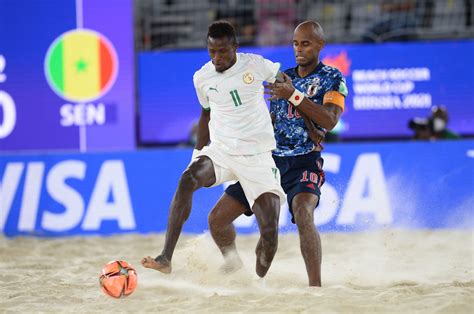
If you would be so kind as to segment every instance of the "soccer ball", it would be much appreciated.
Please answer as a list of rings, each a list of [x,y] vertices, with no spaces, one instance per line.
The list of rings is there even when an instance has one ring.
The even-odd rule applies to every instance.
[[[102,269],[99,279],[100,286],[103,292],[112,297],[117,298],[125,297],[133,293],[137,286],[137,274],[135,269],[128,263],[124,261],[111,261],[105,265]]]

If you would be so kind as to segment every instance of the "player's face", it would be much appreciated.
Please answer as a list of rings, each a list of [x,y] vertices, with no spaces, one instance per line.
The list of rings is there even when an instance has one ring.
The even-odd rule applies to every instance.
[[[236,61],[236,51],[237,47],[235,43],[231,39],[226,37],[222,38],[213,38],[209,37],[207,42],[208,46],[208,50],[209,54],[217,72],[223,72],[231,67]]]
[[[293,39],[293,47],[297,64],[300,66],[308,66],[318,62],[319,58],[319,53],[322,47],[322,41],[315,36],[313,32],[305,29],[301,30],[297,29],[294,34]]]

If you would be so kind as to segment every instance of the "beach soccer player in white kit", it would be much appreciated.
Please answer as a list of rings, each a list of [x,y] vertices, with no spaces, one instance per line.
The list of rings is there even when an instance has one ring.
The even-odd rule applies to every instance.
[[[270,153],[276,146],[271,118],[264,97],[263,81],[273,83],[279,74],[280,64],[272,62],[258,55],[237,53],[237,43],[234,28],[229,22],[219,21],[209,25],[207,40],[208,50],[211,60],[195,73],[194,80],[197,95],[202,108],[201,116],[198,125],[197,143],[193,155],[191,163],[181,176],[176,192],[171,203],[164,247],[161,253],[155,259],[149,256],[142,259],[142,266],[170,274],[172,256],[184,223],[190,215],[193,193],[199,188],[219,185],[227,181],[238,180],[241,184],[251,208],[256,217],[260,231],[260,237],[256,249],[256,272],[259,277],[265,276],[271,264],[277,249],[278,237],[278,225],[280,206],[285,200],[285,195],[280,184],[280,174]]]

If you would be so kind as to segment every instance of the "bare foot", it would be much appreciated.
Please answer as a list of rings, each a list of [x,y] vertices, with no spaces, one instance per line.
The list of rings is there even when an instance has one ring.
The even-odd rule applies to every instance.
[[[262,277],[257,277],[257,279],[255,281],[258,287],[262,289],[266,289],[267,287],[266,283],[266,279]]]
[[[270,263],[268,262],[264,252],[259,252],[257,253],[256,266],[256,272],[259,277],[263,278],[266,274],[267,273],[270,266]]]
[[[171,273],[171,263],[167,259],[160,255],[155,259],[154,259],[149,256],[146,257],[141,260],[142,267],[154,269],[163,273],[167,274]]]
[[[232,260],[228,259],[227,258],[223,265],[219,268],[220,271],[226,274],[230,274],[235,272],[242,268],[243,264],[243,263],[240,258],[235,259]]]
[[[222,272],[226,274],[230,274],[235,272],[242,268],[243,264],[243,263],[239,255],[235,249],[233,250],[229,250],[225,253],[224,258],[224,264],[218,269]]]

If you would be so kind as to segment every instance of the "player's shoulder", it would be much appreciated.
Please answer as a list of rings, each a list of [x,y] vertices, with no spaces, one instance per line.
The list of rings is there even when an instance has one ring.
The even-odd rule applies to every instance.
[[[288,68],[283,71],[286,74],[291,78],[295,77],[296,75],[296,68],[294,67],[290,68]]]
[[[332,86],[340,93],[345,97],[347,97],[348,93],[348,89],[347,89],[345,77],[343,75],[337,68],[327,65],[322,64],[324,65],[323,66],[321,70],[324,74],[324,76],[329,78],[329,83],[334,85]]]
[[[197,82],[208,76],[213,73],[214,73],[214,67],[212,63],[212,61],[209,61],[205,64],[198,70],[194,73],[193,78],[194,82]]]
[[[330,77],[336,79],[342,79],[344,78],[342,73],[335,67],[322,63],[321,72]]]
[[[243,62],[248,63],[259,64],[263,63],[263,62],[266,58],[261,55],[252,53],[238,53],[239,59],[240,60]]]
[[[251,53],[244,53],[238,52],[240,53],[237,53],[240,60],[244,61],[253,60],[262,60],[263,58],[263,56],[257,54]]]

